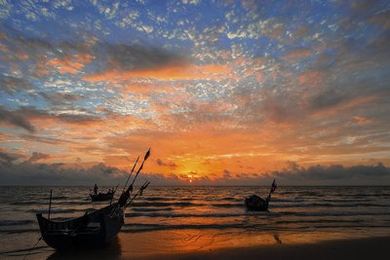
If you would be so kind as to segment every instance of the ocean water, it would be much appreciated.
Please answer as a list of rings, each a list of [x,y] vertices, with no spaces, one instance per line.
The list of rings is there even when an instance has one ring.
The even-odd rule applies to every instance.
[[[147,237],[159,233],[173,231],[178,236],[183,232],[191,230],[206,230],[217,234],[228,231],[232,234],[258,234],[279,232],[301,234],[309,233],[322,234],[326,233],[351,234],[369,236],[390,235],[390,187],[283,187],[278,187],[272,198],[269,208],[269,212],[247,212],[244,206],[244,198],[252,194],[257,194],[264,197],[268,194],[269,187],[149,187],[141,198],[137,199],[133,205],[127,209],[125,224],[122,228],[121,234],[142,234]],[[7,252],[22,252],[33,245],[39,236],[38,225],[34,215],[39,212],[47,213],[50,188],[53,188],[52,219],[60,219],[76,217],[82,215],[87,209],[104,207],[108,202],[92,203],[88,197],[89,187],[0,187],[0,254]],[[42,241],[38,249],[51,252]]]

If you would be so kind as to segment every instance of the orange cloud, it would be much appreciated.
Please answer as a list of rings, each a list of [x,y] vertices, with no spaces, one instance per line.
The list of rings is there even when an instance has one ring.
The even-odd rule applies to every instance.
[[[77,54],[75,55],[66,57],[59,59],[61,58],[56,58],[52,59],[47,62],[47,65],[54,68],[63,74],[69,73],[70,74],[75,74],[80,72],[85,66],[86,65],[91,62],[94,58],[92,55],[86,54]]]
[[[370,123],[373,121],[369,118],[364,116],[354,116],[352,119],[354,123],[358,124],[359,125],[365,125]]]
[[[93,82],[104,81],[113,82],[117,82],[129,80],[134,79],[146,79],[146,78],[158,80],[185,80],[208,79],[218,79],[230,77],[232,73],[232,69],[227,65],[221,65],[211,64],[209,65],[198,65],[184,66],[174,65],[152,69],[144,69],[125,71],[121,71],[115,70],[103,72],[101,73],[91,74],[84,77],[84,80]]]
[[[300,48],[302,49],[299,49],[293,50],[287,53],[284,57],[284,59],[291,62],[295,62],[300,59],[305,58],[311,55],[312,53],[310,49]]]
[[[334,106],[320,110],[315,112],[314,115],[318,116],[333,115],[340,112],[350,110],[350,109],[370,104],[379,99],[379,97],[375,95],[370,95],[372,96],[366,96],[354,98],[340,103]]]
[[[298,80],[299,84],[304,85],[317,86],[321,83],[323,82],[324,76],[322,72],[318,71],[308,71],[301,73],[298,78]]]

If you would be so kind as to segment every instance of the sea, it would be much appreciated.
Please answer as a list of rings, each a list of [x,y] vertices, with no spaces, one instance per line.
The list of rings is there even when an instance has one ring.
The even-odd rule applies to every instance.
[[[266,198],[270,187],[197,187],[193,186],[179,187],[150,187],[126,210],[125,223],[119,235],[122,251],[129,248],[142,256],[152,249],[166,248],[167,242],[171,248],[180,248],[180,250],[191,250],[206,249],[215,246],[223,247],[240,246],[247,244],[266,243],[277,243],[310,242],[314,240],[382,236],[390,236],[390,187],[371,187],[367,186],[351,187],[317,187],[279,186],[273,195],[267,212],[248,212],[244,205],[244,198],[255,193]],[[53,190],[51,213],[52,219],[65,219],[81,216],[88,210],[97,209],[106,205],[110,202],[91,202],[89,197],[90,187],[0,186],[0,258],[30,258],[43,259],[54,253],[42,240],[35,246],[40,236],[35,214],[40,213],[48,214],[50,189]],[[110,187],[99,187],[103,191]]]

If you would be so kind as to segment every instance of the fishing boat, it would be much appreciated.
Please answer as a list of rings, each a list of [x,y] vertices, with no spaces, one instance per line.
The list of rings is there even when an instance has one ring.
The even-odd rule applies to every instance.
[[[268,211],[269,201],[270,203],[271,198],[271,194],[275,191],[277,186],[274,180],[271,186],[270,192],[265,200],[260,197],[261,196],[256,195],[252,195],[246,198],[245,199],[245,205],[248,211]]]
[[[102,193],[94,194],[90,193],[89,195],[92,201],[105,201],[112,200],[115,193],[115,191],[107,191],[106,193]]]
[[[52,191],[50,193],[49,209],[47,218],[40,213],[36,215],[40,230],[42,239],[51,247],[59,251],[63,251],[69,248],[81,248],[100,247],[108,244],[114,239],[124,223],[125,210],[137,197],[142,195],[143,191],[147,188],[150,182],[146,181],[133,196],[132,192],[134,183],[143,167],[144,163],[151,153],[149,148],[142,163],[133,179],[132,183],[128,186],[128,182],[138,162],[138,157],[126,181],[121,195],[117,201],[100,209],[88,211],[82,216],[64,221],[51,220],[51,213]]]
[[[37,214],[37,218],[42,236],[42,239],[51,247],[58,250],[63,250],[72,247],[96,247],[103,246],[112,241],[120,230],[124,222],[124,207],[119,206],[117,202],[113,204],[92,212],[88,212],[84,215],[80,217],[63,221],[53,221],[42,216],[42,213]]]

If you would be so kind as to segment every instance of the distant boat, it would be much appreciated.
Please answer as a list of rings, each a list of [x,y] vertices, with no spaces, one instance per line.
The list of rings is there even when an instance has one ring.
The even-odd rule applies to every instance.
[[[106,193],[102,193],[94,194],[90,193],[89,196],[90,196],[92,201],[105,201],[112,200],[115,193],[115,191],[107,191]]]
[[[90,212],[78,218],[64,221],[52,221],[42,216],[42,213],[37,214],[37,218],[42,236],[43,239],[49,246],[58,250],[63,250],[72,247],[96,247],[105,245],[112,241],[120,230],[124,222],[124,207],[120,207],[117,202],[101,209]]]
[[[252,211],[266,211],[268,210],[269,200],[267,196],[266,200],[265,200],[260,197],[256,195],[252,195],[246,198],[245,199],[245,203],[247,210]]]
[[[248,211],[267,211],[268,209],[269,203],[271,199],[271,194],[275,191],[277,186],[274,180],[271,186],[271,188],[269,194],[265,200],[260,197],[261,196],[256,195],[252,195],[246,198],[245,199],[245,205]]]

